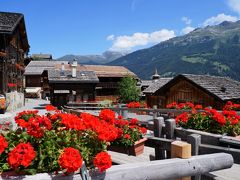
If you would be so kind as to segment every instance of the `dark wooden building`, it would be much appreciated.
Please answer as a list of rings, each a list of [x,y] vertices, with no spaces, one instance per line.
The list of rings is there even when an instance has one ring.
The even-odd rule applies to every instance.
[[[78,66],[76,61],[73,61],[73,64],[61,65],[61,68],[59,68],[59,64],[55,66],[55,69],[48,70],[48,77],[50,89],[50,97],[51,103],[55,106],[60,107],[67,104],[68,103],[74,102],[91,101],[95,100],[95,88],[99,80],[94,71],[89,71],[84,67],[80,67]]]
[[[24,61],[29,51],[29,47],[27,35],[25,25],[24,17],[22,14],[16,13],[0,12],[0,93],[5,94],[13,90],[17,90],[19,92],[23,92],[23,79],[24,65]]]
[[[53,61],[43,60],[39,60],[37,61],[31,61],[27,66],[24,73],[25,85],[26,96],[29,97],[36,97],[41,96],[42,98],[49,97],[50,97],[50,91],[48,77],[48,70],[55,69],[56,64],[60,64],[65,63],[63,64],[68,64],[68,62],[66,61]],[[40,88],[41,92],[39,94],[39,90]]]
[[[99,82],[96,87],[96,100],[99,101],[106,99],[113,100],[111,101],[116,101],[117,97],[118,97],[118,84],[121,80],[123,77],[130,76],[136,79],[138,79],[136,75],[132,72],[126,68],[122,66],[114,66],[94,65],[83,65],[85,66],[87,70],[94,71],[96,74],[99,80]]]
[[[227,101],[240,102],[240,82],[231,79],[226,77],[211,76],[207,75],[201,75],[183,74],[177,76],[171,80],[166,83],[160,81],[149,86],[144,92],[147,98],[147,104],[152,107],[154,105],[158,105],[159,108],[164,108],[168,104],[175,101],[179,103],[182,102],[191,102],[195,104],[200,104],[204,107],[210,106],[217,109],[221,109]]]

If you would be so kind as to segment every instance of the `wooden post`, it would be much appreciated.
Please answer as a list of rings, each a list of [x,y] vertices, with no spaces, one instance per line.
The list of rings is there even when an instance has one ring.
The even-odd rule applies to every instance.
[[[164,122],[164,121],[163,117],[159,117],[159,118],[154,119],[154,136],[157,137],[161,137],[162,135],[162,129]]]
[[[192,156],[194,156],[199,154],[199,146],[201,143],[201,135],[197,134],[190,134],[192,135],[188,135],[187,137],[187,141],[190,145],[191,144],[192,148],[192,152],[191,150]]]
[[[167,139],[174,139],[174,131],[176,127],[176,123],[175,119],[169,119],[165,121],[166,136]],[[171,158],[171,152],[169,151],[167,151],[167,158]]]
[[[160,137],[158,138],[162,137],[162,129],[164,122],[164,121],[163,117],[159,117],[159,118],[154,119],[154,136],[156,137]],[[166,159],[166,151],[164,149],[160,149],[159,145],[158,147],[155,147],[155,160],[159,160]]]
[[[157,109],[157,105],[153,105],[153,110],[154,108],[153,115],[153,119],[157,119],[157,112],[155,110]]]
[[[179,158],[186,159],[191,158],[191,144],[181,141],[175,141],[171,143],[171,158]],[[177,180],[191,180],[191,177],[183,177],[179,179]]]

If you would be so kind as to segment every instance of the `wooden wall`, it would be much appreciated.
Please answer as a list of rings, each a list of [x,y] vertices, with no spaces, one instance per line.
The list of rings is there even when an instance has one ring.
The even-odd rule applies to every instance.
[[[41,75],[27,75],[26,78],[26,87],[41,87],[42,86],[41,83]]]
[[[155,94],[151,95],[147,95],[147,102],[149,106],[158,105],[159,108],[165,108],[167,104],[174,102],[174,101],[179,103],[184,102],[191,102],[195,104],[200,104],[204,107],[210,106],[219,109],[221,109],[223,105],[223,102],[221,102],[217,99],[216,98],[211,96],[207,93],[195,85],[184,79],[180,79],[182,80],[177,81],[174,85],[160,92],[157,91]]]

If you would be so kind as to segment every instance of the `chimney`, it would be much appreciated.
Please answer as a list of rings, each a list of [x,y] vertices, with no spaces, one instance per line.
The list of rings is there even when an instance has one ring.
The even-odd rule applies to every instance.
[[[65,68],[64,63],[61,63],[61,71],[63,71],[64,73]]]
[[[72,77],[75,78],[76,78],[77,67],[77,63],[76,59],[74,59],[71,66],[72,68]]]
[[[64,70],[65,72],[65,66],[63,62],[61,65],[60,74],[60,76],[64,76],[65,75]]]

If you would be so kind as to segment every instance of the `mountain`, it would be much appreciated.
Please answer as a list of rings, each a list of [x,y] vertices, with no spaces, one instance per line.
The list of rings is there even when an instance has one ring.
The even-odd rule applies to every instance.
[[[229,22],[225,21],[218,25],[212,26],[208,26],[204,28],[198,28],[186,35],[173,38],[146,49],[139,50],[117,59],[107,64],[110,65],[121,65],[127,67],[141,78],[144,79],[149,79],[154,73],[156,67],[161,76],[173,76],[180,73],[205,74],[224,76],[228,76],[234,79],[240,80],[240,21],[234,22]]]
[[[106,51],[101,55],[71,55],[66,55],[57,59],[62,61],[63,60],[70,61],[70,62],[74,60],[72,59],[76,59],[77,60],[79,64],[103,64],[108,63],[112,61],[125,55],[126,55],[126,53],[111,51]]]

